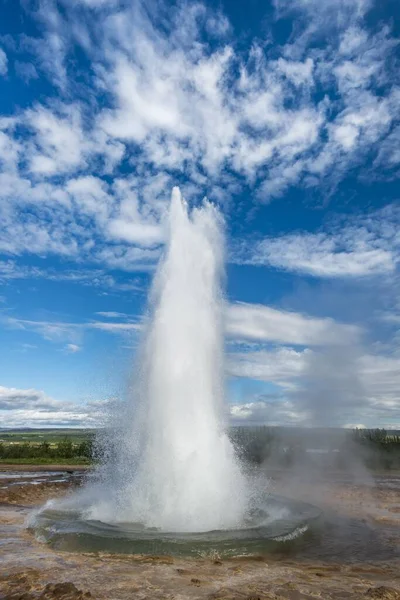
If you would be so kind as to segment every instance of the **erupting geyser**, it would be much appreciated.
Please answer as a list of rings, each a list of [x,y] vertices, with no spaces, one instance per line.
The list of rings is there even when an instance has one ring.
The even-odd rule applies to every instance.
[[[105,487],[97,503],[89,509],[91,517],[105,521],[133,521],[170,531],[201,531],[235,527],[241,522],[245,506],[244,482],[230,441],[224,429],[223,333],[221,319],[222,301],[223,239],[220,216],[215,207],[207,202],[189,215],[187,205],[178,188],[173,189],[169,215],[169,232],[166,252],[158,267],[150,294],[150,313],[139,361],[137,377],[121,424],[123,429],[103,482]]]
[[[225,429],[224,416],[224,367],[222,309],[223,252],[224,248],[221,218],[216,208],[207,202],[190,213],[177,187],[173,189],[169,215],[169,232],[165,254],[158,267],[149,297],[149,309],[133,383],[127,399],[114,414],[102,461],[80,491],[60,501],[50,501],[34,518],[31,523],[40,537],[63,549],[78,549],[191,554],[217,548],[220,553],[229,555],[260,550],[265,540],[282,540],[286,536],[307,529],[307,521],[319,514],[312,507],[255,493],[257,486],[243,474]],[[261,491],[267,482],[261,477]]]

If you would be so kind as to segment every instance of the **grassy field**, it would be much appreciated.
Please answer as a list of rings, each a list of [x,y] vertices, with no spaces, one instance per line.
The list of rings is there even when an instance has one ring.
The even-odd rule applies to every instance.
[[[22,443],[26,442],[39,443],[45,441],[51,444],[55,444],[67,436],[69,438],[75,443],[79,444],[83,441],[87,440],[89,436],[94,434],[96,430],[84,429],[19,429],[17,430],[0,430],[0,443]]]
[[[94,430],[74,429],[21,429],[17,430],[0,430],[0,464],[41,465],[63,464],[68,465],[86,465],[92,462]]]
[[[355,453],[368,469],[372,471],[400,469],[400,437],[397,432],[380,429],[369,430],[315,429],[252,427],[237,427],[230,430],[230,436],[239,455],[246,463],[261,464],[265,462],[280,468],[292,467],[296,464],[310,465],[323,460],[326,467],[342,470],[346,470],[350,458]],[[87,465],[100,458],[98,449],[94,452],[95,430],[73,429],[21,429],[17,430],[0,430],[0,464],[41,465]]]
[[[15,465],[16,466],[20,465],[33,466],[52,466],[56,465],[65,466],[78,466],[87,467],[93,463],[89,459],[79,458],[69,458],[71,459],[59,458],[54,459],[52,458],[39,458],[31,458],[9,459],[11,458],[4,459],[0,459],[0,466],[6,467]]]

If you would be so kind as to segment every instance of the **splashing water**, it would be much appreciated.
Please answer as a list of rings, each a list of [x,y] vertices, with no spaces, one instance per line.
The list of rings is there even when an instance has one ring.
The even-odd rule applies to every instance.
[[[178,188],[174,188],[169,215],[169,237],[165,255],[156,272],[149,300],[149,313],[139,354],[134,383],[128,398],[113,414],[114,422],[102,445],[103,459],[80,491],[60,500],[52,500],[32,516],[28,524],[39,539],[47,542],[57,549],[199,556],[217,551],[223,557],[263,552],[268,544],[281,543],[305,532],[310,521],[317,519],[321,512],[312,506],[267,494],[265,476],[242,472],[224,427],[223,342],[222,319],[223,236],[219,212],[207,202],[190,214]]]
[[[173,189],[169,217],[169,237],[166,253],[158,267],[150,295],[150,313],[140,354],[137,376],[131,392],[131,400],[127,403],[107,460],[96,473],[97,481],[90,495],[97,497],[86,506],[86,518],[110,522],[140,522],[146,527],[155,527],[167,531],[205,531],[235,528],[242,523],[247,504],[245,479],[236,460],[233,448],[224,428],[223,334],[221,318],[222,300],[221,284],[223,273],[223,238],[220,215],[215,207],[207,202],[190,214],[178,188]]]

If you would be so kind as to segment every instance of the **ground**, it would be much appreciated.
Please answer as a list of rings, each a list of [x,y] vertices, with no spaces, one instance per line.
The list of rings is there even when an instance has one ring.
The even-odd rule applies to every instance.
[[[224,560],[216,556],[194,559],[185,559],[169,557],[109,555],[104,553],[65,553],[53,550],[36,539],[24,526],[28,514],[48,498],[66,494],[79,478],[67,476],[65,481],[60,481],[59,468],[54,467],[54,475],[46,475],[45,481],[30,482],[25,465],[17,475],[15,466],[9,467],[9,472],[2,466],[0,489],[0,600],[81,600],[88,598],[109,600],[138,599],[175,599],[254,600],[359,599],[378,598],[390,600],[400,600],[400,476],[383,476],[373,481],[359,483],[338,481],[296,481],[295,477],[279,477],[274,473],[272,486],[281,493],[316,502],[323,507],[331,523],[326,542],[293,554],[281,554]],[[331,521],[334,513],[338,520]],[[32,474],[39,469],[30,468]]]

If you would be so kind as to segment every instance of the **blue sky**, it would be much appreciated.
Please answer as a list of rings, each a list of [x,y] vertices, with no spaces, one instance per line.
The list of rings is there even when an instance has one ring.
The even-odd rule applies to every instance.
[[[227,239],[226,342],[227,395],[232,423],[349,426],[358,425],[400,428],[399,274],[400,246],[400,124],[399,45],[400,19],[396,0],[281,0],[213,3],[103,0],[0,0],[0,426],[96,425],[106,399],[123,394],[139,340],[141,315],[146,306],[146,294],[165,239],[165,217],[172,187],[177,184],[192,207],[206,196],[220,207],[225,219]]]

